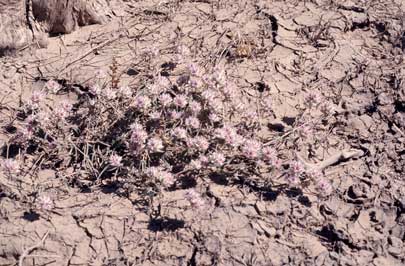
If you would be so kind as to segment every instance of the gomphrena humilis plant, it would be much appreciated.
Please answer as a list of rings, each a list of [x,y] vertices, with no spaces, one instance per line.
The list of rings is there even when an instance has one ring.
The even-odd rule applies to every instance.
[[[116,60],[110,68],[111,78],[102,73],[97,74],[95,81],[88,86],[88,90],[80,96],[77,102],[59,101],[51,107],[45,103],[48,98],[64,89],[61,84],[53,80],[48,81],[42,90],[34,91],[22,110],[25,120],[15,139],[26,146],[34,147],[41,153],[46,166],[57,169],[62,172],[68,168],[74,168],[67,181],[77,186],[114,183],[123,191],[135,191],[141,195],[155,196],[162,190],[183,187],[182,181],[184,177],[191,177],[197,181],[218,175],[238,181],[249,182],[251,176],[259,177],[264,185],[283,182],[288,186],[300,186],[303,179],[309,177],[325,195],[332,192],[331,184],[320,172],[312,173],[300,161],[279,153],[279,148],[285,137],[306,138],[311,128],[318,127],[320,119],[330,116],[332,112],[320,95],[312,92],[305,97],[305,107],[294,129],[284,136],[270,135],[266,137],[259,133],[268,127],[264,121],[273,119],[270,95],[250,103],[237,86],[228,80],[226,69],[220,66],[208,67],[189,61],[179,60],[187,70],[176,81],[157,74],[141,86],[120,86]],[[19,162],[8,159],[3,161],[2,168],[9,175],[15,175],[20,171]],[[193,191],[189,191],[187,197],[193,206],[201,206],[203,201]],[[41,198],[43,210],[52,205],[49,199]],[[319,114],[313,115],[310,109],[319,110]]]

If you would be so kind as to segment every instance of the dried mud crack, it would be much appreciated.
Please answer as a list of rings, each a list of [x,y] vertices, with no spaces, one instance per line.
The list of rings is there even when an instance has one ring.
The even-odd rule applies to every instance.
[[[115,265],[119,266],[140,265],[353,265],[396,266],[405,265],[405,5],[400,1],[290,1],[130,1],[0,0],[0,81],[0,265]]]

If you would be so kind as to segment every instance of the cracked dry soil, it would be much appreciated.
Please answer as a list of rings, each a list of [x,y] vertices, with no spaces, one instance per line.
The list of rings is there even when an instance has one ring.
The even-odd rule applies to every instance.
[[[265,93],[272,96],[276,120],[269,121],[271,130],[285,132],[298,112],[295,108],[305,91],[314,90],[333,100],[338,109],[336,122],[329,132],[320,132],[292,143],[291,147],[315,164],[341,150],[353,148],[363,151],[363,155],[326,167],[326,174],[335,189],[331,196],[321,197],[311,193],[311,189],[291,190],[281,193],[271,188],[261,188],[248,183],[213,179],[203,185],[194,184],[210,204],[203,212],[188,207],[182,188],[163,193],[160,217],[153,216],[138,203],[136,194],[121,194],[112,189],[91,188],[87,191],[67,186],[63,176],[51,169],[40,169],[38,183],[56,196],[55,208],[48,212],[37,212],[28,198],[14,197],[0,190],[0,265],[120,265],[356,265],[397,266],[405,264],[405,3],[393,0],[329,1],[324,0],[304,1],[126,1],[118,16],[106,24],[83,27],[73,33],[50,38],[48,48],[28,47],[11,57],[0,58],[1,128],[0,140],[6,142],[11,134],[7,129],[10,115],[18,106],[19,97],[27,97],[29,88],[41,86],[42,82],[54,77],[76,84],[85,84],[97,69],[107,70],[114,57],[118,62],[123,83],[137,85],[137,79],[145,78],[149,69],[139,58],[138,51],[155,44],[164,54],[155,61],[167,75],[175,77],[181,74],[163,64],[170,59],[177,43],[199,48],[198,59],[225,61],[231,79],[253,99]],[[76,98],[78,85],[64,97]],[[322,145],[314,146],[314,139],[321,140]]]

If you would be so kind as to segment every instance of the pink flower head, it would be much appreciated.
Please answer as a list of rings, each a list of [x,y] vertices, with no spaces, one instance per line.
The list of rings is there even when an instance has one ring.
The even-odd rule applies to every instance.
[[[312,91],[308,93],[304,96],[305,105],[310,106],[315,106],[322,102],[322,96],[319,92],[313,91]]]
[[[133,92],[132,92],[131,88],[127,86],[124,86],[119,89],[119,93],[123,96],[128,98],[131,97]]]
[[[256,159],[260,156],[261,144],[261,143],[255,140],[247,140],[243,146],[242,146],[241,150],[244,156],[248,158],[249,159]]]
[[[198,65],[194,63],[191,63],[188,65],[188,69],[191,75],[199,75],[201,71]]]
[[[102,91],[99,85],[96,84],[92,86],[89,89],[90,93],[91,93],[96,96],[99,96],[100,95]]]
[[[189,164],[190,168],[194,170],[200,170],[202,167],[202,165],[200,161],[198,160],[191,160]]]
[[[147,146],[150,151],[153,152],[162,152],[164,147],[163,144],[162,140],[158,137],[154,137],[150,139],[149,140]]]
[[[40,124],[44,126],[45,125],[47,125],[50,121],[51,120],[48,112],[41,110],[42,111],[38,112],[37,116],[37,120]]]
[[[20,165],[18,161],[13,159],[4,159],[2,163],[2,168],[5,173],[9,175],[15,175],[20,173]]]
[[[169,112],[169,115],[170,119],[174,120],[178,120],[179,119],[183,116],[183,112],[178,111],[174,110],[173,110]]]
[[[40,209],[47,211],[49,211],[53,209],[54,207],[54,203],[50,196],[48,195],[43,194],[38,198],[38,202]]]
[[[114,88],[107,88],[103,90],[103,94],[105,98],[109,100],[113,100],[117,98],[117,90]]]
[[[217,97],[217,93],[211,89],[206,89],[208,90],[204,90],[201,94],[201,97],[208,102],[212,101],[213,99]]]
[[[322,192],[323,195],[327,196],[333,193],[333,188],[331,184],[327,179],[323,178],[319,178],[317,181],[317,187],[320,192]]]
[[[109,161],[110,165],[114,167],[118,167],[116,168],[122,167],[122,157],[118,155],[117,155],[114,154],[110,156]]]
[[[269,147],[264,147],[262,150],[262,154],[264,162],[265,161],[270,162],[274,161],[277,157],[277,153],[276,152],[273,148]]]
[[[147,169],[146,173],[152,177],[154,179],[161,183],[165,186],[168,187],[172,186],[175,182],[175,179],[172,173],[169,172],[162,169],[164,168],[161,167],[151,167]]]
[[[200,126],[200,120],[199,122],[198,118],[194,117],[188,117],[187,119],[186,117],[185,124],[186,126],[193,129],[198,129]]]
[[[178,95],[174,98],[173,102],[176,107],[182,108],[186,107],[186,106],[188,102],[188,98],[184,95]]]
[[[166,106],[170,105],[173,100],[171,96],[170,95],[165,93],[166,94],[161,94],[158,99],[159,99],[160,104],[165,107]]]
[[[162,76],[158,75],[160,76],[157,76],[154,82],[155,85],[160,88],[167,89],[170,85],[170,81],[166,78]]]
[[[34,126],[32,124],[28,124],[23,128],[22,129],[22,135],[25,139],[29,140],[33,138],[35,130]]]
[[[168,187],[172,186],[175,182],[175,179],[172,173],[165,171],[161,171],[159,180],[164,186]]]
[[[213,98],[209,103],[209,104],[214,111],[219,112],[223,109],[224,105],[223,101],[219,98]]]
[[[140,95],[142,96],[136,96],[134,103],[135,107],[141,110],[145,110],[149,108],[151,105],[151,101],[149,97]]]
[[[194,160],[191,160],[190,164],[188,165],[192,168],[190,169],[199,170],[203,168],[203,167],[207,167],[209,163],[209,159],[204,155],[201,155],[198,159]]]
[[[196,136],[198,137],[190,138],[187,141],[187,143],[188,147],[194,149],[198,151],[204,152],[205,151],[209,148],[209,143],[207,139],[205,137],[201,136]]]
[[[200,80],[191,78],[189,81],[189,85],[193,88],[198,88],[202,86],[200,85],[202,85]]]
[[[172,128],[171,135],[174,137],[178,139],[185,140],[188,136],[186,129],[179,127],[177,127],[173,129]]]
[[[233,84],[227,84],[223,89],[223,93],[226,98],[231,99],[235,97],[237,92],[236,86]]]
[[[157,111],[153,112],[152,111],[149,115],[149,117],[153,120],[159,120],[161,117],[161,113]]]
[[[199,194],[193,189],[191,189],[186,192],[185,197],[190,203],[192,207],[200,209],[201,208],[205,205],[205,203],[203,199],[200,194]]]
[[[217,122],[221,121],[221,117],[215,113],[210,113],[208,117],[210,121],[214,123]]]
[[[300,162],[298,161],[294,161],[290,163],[290,168],[289,170],[291,174],[299,176],[300,175],[304,173],[305,171],[304,165]]]
[[[131,125],[131,135],[130,139],[131,143],[141,145],[145,143],[148,137],[148,133],[144,130],[142,125],[137,123]]]
[[[48,90],[54,93],[57,93],[62,87],[57,81],[53,80],[50,80],[46,82],[45,87]]]
[[[200,103],[196,101],[193,100],[189,102],[189,108],[193,114],[198,114],[201,110],[202,108]]]
[[[44,100],[46,95],[45,92],[41,91],[33,91],[30,98],[30,105],[34,108],[38,108],[39,104]]]
[[[224,165],[226,159],[224,155],[222,153],[218,152],[214,152],[209,156],[209,160],[214,166],[219,167],[223,166],[223,163]]]
[[[293,173],[288,173],[290,174],[287,174],[286,178],[289,183],[290,186],[295,186],[299,185],[301,181],[300,180],[299,176]]]
[[[236,129],[234,127],[225,125],[223,128],[221,128],[216,130],[216,137],[225,141],[225,143],[233,147],[238,147],[243,141],[243,137],[238,134]]]
[[[53,110],[54,115],[59,119],[64,119],[68,116],[72,109],[72,104],[66,101],[65,101],[61,103],[57,108]]]

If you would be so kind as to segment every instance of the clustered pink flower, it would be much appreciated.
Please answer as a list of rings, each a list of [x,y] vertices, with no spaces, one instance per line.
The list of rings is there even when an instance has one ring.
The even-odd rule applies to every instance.
[[[64,119],[68,116],[72,109],[72,104],[66,101],[63,101],[53,112],[55,116],[59,119]]]
[[[147,169],[147,174],[148,174],[153,178],[157,180],[165,186],[168,187],[172,186],[175,182],[175,178],[172,173],[169,172],[164,170],[162,167],[151,167]]]
[[[151,105],[151,101],[149,97],[140,95],[142,96],[136,96],[134,103],[135,107],[141,110],[143,110],[148,109]]]
[[[30,106],[34,108],[38,108],[40,103],[44,100],[46,95],[45,92],[41,91],[33,91],[30,98]]]
[[[181,118],[183,116],[183,112],[174,110],[171,110],[169,113],[169,117],[173,120],[177,120]]]
[[[197,136],[197,137],[187,139],[187,143],[188,147],[194,149],[198,151],[204,152],[205,151],[209,148],[209,143],[207,139],[205,137],[201,136]]]
[[[189,102],[189,108],[193,114],[198,114],[201,110],[202,109],[201,104],[196,101],[193,100]]]
[[[227,125],[225,125],[225,126],[216,130],[216,137],[220,139],[225,141],[225,143],[233,147],[238,147],[243,141],[243,137],[237,133],[237,131],[234,127]]]
[[[219,98],[214,98],[212,99],[208,102],[212,109],[216,112],[220,112],[221,110],[224,106],[223,101]]]
[[[166,94],[161,94],[158,99],[159,99],[160,104],[164,107],[170,105],[173,100],[171,96],[170,95],[165,93]]]
[[[182,140],[188,139],[187,138],[188,136],[187,131],[186,129],[179,127],[177,127],[171,130],[171,135],[176,138]]]
[[[128,98],[132,96],[132,92],[131,88],[127,86],[122,86],[124,87],[120,87],[119,92],[121,95]]]
[[[90,93],[91,93],[96,96],[99,96],[100,95],[102,91],[99,85],[95,84],[92,87],[91,85],[89,89]]]
[[[117,98],[117,90],[113,88],[107,88],[103,90],[103,94],[106,99],[111,100],[113,100]]]
[[[259,158],[261,149],[261,143],[255,140],[254,140],[250,139],[252,140],[247,140],[243,146],[241,148],[243,155],[249,159],[255,159]]]
[[[263,160],[269,162],[274,161],[277,156],[276,152],[273,148],[269,147],[264,147],[262,150],[262,156]]]
[[[149,115],[149,117],[153,120],[159,120],[161,117],[161,113],[157,111],[153,112],[152,111]]]
[[[322,192],[322,194],[326,196],[330,195],[333,191],[333,188],[330,182],[325,178],[320,178],[316,180],[317,187],[320,192]]]
[[[114,154],[112,154],[109,159],[109,162],[111,166],[119,168],[120,167],[122,167],[122,157],[118,155]]]
[[[235,85],[233,84],[227,84],[223,89],[223,93],[226,98],[231,99],[235,97],[236,93],[237,90]]]
[[[201,97],[208,102],[210,102],[215,98],[217,97],[217,93],[211,89],[206,89],[208,90],[204,90],[201,94]]]
[[[38,198],[38,202],[40,209],[47,211],[52,210],[54,207],[54,203],[50,196],[48,195],[43,194]]]
[[[210,121],[214,123],[217,122],[221,121],[221,119],[219,115],[215,113],[210,113],[208,117]]]
[[[48,124],[50,121],[51,120],[48,112],[41,110],[41,111],[37,113],[37,120],[40,124],[44,126]]]
[[[290,166],[289,170],[287,174],[287,181],[289,181],[291,185],[298,185],[300,182],[300,177],[305,171],[305,169],[302,163],[298,161],[292,161],[294,162],[290,162]]]
[[[218,167],[222,167],[225,162],[226,158],[225,157],[222,153],[218,152],[213,152],[209,157],[209,162],[214,165],[212,166]]]
[[[198,129],[200,126],[200,120],[199,122],[198,118],[192,116],[187,118],[186,117],[185,124],[186,126],[193,129]]]
[[[152,152],[162,152],[164,147],[162,140],[158,137],[154,137],[150,139],[149,138],[147,145],[148,149]]]
[[[199,194],[193,189],[189,189],[185,194],[185,198],[189,201],[192,207],[197,208],[201,208],[205,205],[205,201],[203,199],[200,194]]]
[[[188,102],[188,98],[184,95],[177,95],[173,100],[173,104],[177,107],[182,108],[186,107],[186,106]]]
[[[188,64],[188,69],[191,75],[199,75],[201,73],[201,69],[200,68],[197,64],[193,63],[189,63],[191,64]]]
[[[192,160],[191,159],[189,166],[192,168],[190,169],[199,170],[203,168],[203,167],[207,167],[209,163],[209,160],[205,155],[201,155],[198,159]]]
[[[290,163],[290,170],[291,172],[296,174],[299,175],[303,174],[305,171],[304,165],[300,162],[298,161],[294,161]]]
[[[264,161],[273,164],[271,165],[277,169],[279,169],[280,168],[282,163],[280,159],[278,157],[276,152],[273,148],[269,147],[265,147],[263,148],[262,149],[262,158]]]
[[[13,159],[4,159],[2,163],[2,167],[4,172],[9,175],[15,175],[20,173],[20,165],[18,161]]]
[[[131,135],[130,140],[132,144],[135,144],[139,146],[143,146],[143,145],[146,141],[148,137],[148,134],[144,129],[142,125],[138,123],[133,123],[135,124],[131,125]]]
[[[57,93],[62,87],[57,81],[53,80],[50,80],[46,82],[45,87],[48,90],[54,93]]]

